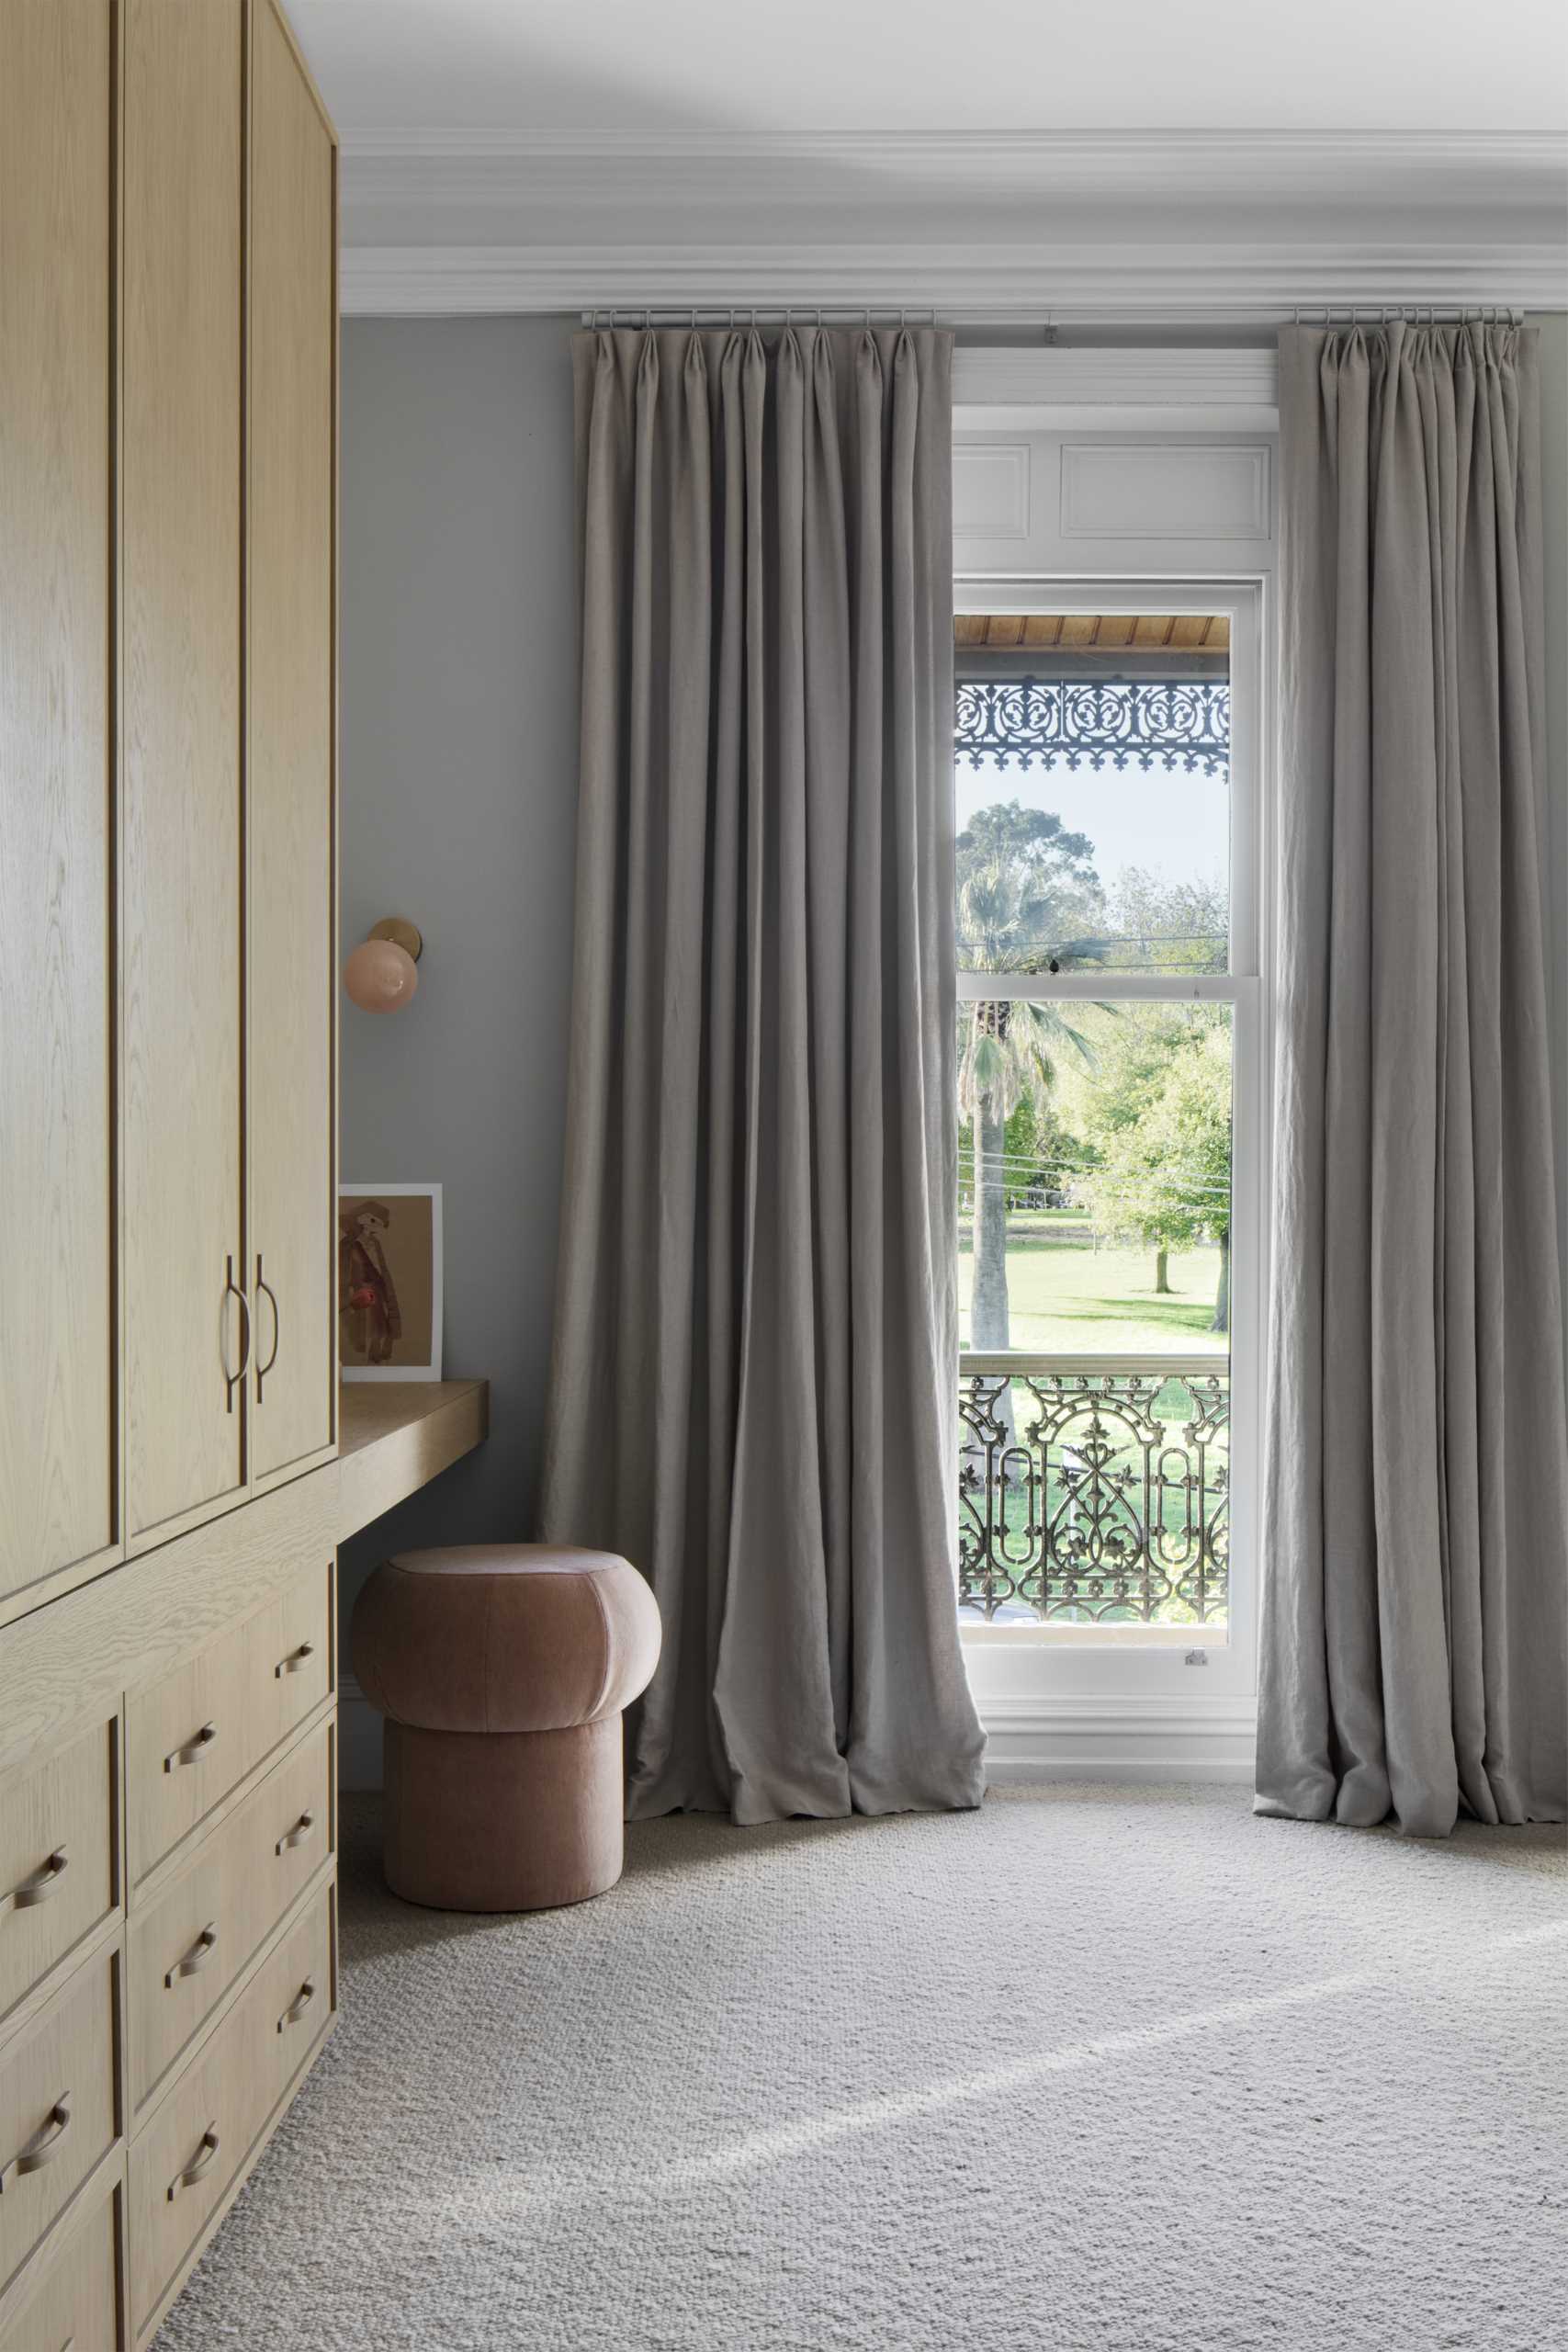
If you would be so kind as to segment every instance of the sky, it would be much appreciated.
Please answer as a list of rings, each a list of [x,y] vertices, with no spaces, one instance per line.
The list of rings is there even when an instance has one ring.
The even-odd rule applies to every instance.
[[[1145,867],[1168,882],[1228,879],[1229,792],[1226,778],[1165,769],[1068,769],[1064,762],[1036,759],[1026,772],[1012,759],[1004,770],[990,757],[975,768],[966,756],[955,765],[956,826],[961,832],[979,808],[1017,799],[1026,808],[1049,809],[1070,830],[1086,832],[1096,845],[1096,864],[1102,883],[1110,887],[1126,866]]]

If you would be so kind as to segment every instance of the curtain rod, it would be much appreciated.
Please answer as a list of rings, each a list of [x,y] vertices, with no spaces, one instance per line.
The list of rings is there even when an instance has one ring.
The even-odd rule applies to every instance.
[[[940,326],[975,332],[990,329],[1014,336],[1032,331],[1049,345],[1063,326],[1124,328],[1161,324],[1170,326],[1387,325],[1399,320],[1410,325],[1522,324],[1526,314],[1521,307],[1491,303],[1455,305],[1420,303],[1314,302],[1310,304],[1159,311],[1127,308],[1074,308],[1054,312],[969,311],[876,304],[632,304],[583,308],[579,314],[581,327],[749,327],[768,322],[818,324],[829,323]]]

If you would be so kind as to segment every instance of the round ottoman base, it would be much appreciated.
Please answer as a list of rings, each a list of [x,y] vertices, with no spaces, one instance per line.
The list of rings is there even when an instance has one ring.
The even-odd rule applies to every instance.
[[[621,1715],[618,1712],[567,1728],[494,1734],[430,1730],[389,1719],[385,1725],[384,1861],[388,1883],[397,1895],[427,1907],[473,1912],[505,1912],[565,1905],[589,1899],[611,1887],[621,1875],[624,1848]]]

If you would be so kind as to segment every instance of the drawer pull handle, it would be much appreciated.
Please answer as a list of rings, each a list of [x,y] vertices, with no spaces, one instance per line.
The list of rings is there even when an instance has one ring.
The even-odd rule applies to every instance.
[[[39,1871],[0,1897],[0,1918],[12,1911],[19,1911],[45,1902],[53,1894],[69,1866],[66,1845],[62,1844],[55,1849]]]
[[[8,2165],[0,2168],[0,2195],[11,2179],[24,2177],[45,2168],[60,2152],[72,2120],[70,2103],[73,2094],[67,2091],[55,2102],[44,2125]]]
[[[312,1812],[307,1810],[301,1814],[295,1825],[282,1836],[276,1843],[275,1849],[276,1855],[281,1856],[285,1851],[298,1847],[309,1837],[313,1826],[314,1817]]]
[[[187,1951],[166,1973],[164,1980],[166,1988],[172,1989],[179,1980],[199,1972],[207,1963],[218,1941],[216,1923],[208,1923]]]
[[[216,1724],[209,1722],[203,1725],[194,1737],[171,1752],[164,1758],[164,1770],[167,1774],[176,1769],[199,1761],[218,1737]]]
[[[280,1679],[287,1675],[300,1671],[314,1654],[314,1645],[310,1642],[305,1642],[281,1660],[275,1668],[275,1679]]]
[[[313,1981],[308,1978],[302,1982],[299,1992],[285,2010],[277,2022],[277,2031],[281,2034],[302,2016],[313,2000],[316,1989]]]
[[[166,2194],[168,2201],[173,2201],[183,2188],[196,2184],[209,2170],[219,2153],[220,2143],[215,2122],[204,2132],[196,2154],[190,2164],[182,2169],[169,2185]]]

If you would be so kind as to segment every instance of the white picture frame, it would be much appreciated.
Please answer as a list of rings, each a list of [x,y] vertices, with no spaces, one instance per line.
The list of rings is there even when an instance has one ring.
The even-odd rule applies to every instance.
[[[442,1377],[444,1289],[443,1189],[439,1182],[339,1182],[336,1290],[339,1368],[343,1382],[439,1382]],[[428,1202],[428,1218],[410,1216],[408,1238],[397,1236],[397,1203]],[[362,1203],[368,1226],[345,1222],[345,1207],[352,1203]],[[404,1299],[412,1301],[420,1325],[415,1333],[404,1330]],[[400,1244],[416,1254],[402,1265],[404,1293],[398,1292]],[[424,1280],[423,1251],[428,1236],[428,1289]],[[394,1360],[370,1360],[383,1347]],[[389,1318],[398,1326],[393,1334],[385,1329]],[[376,1295],[366,1300],[355,1295],[367,1290]]]

